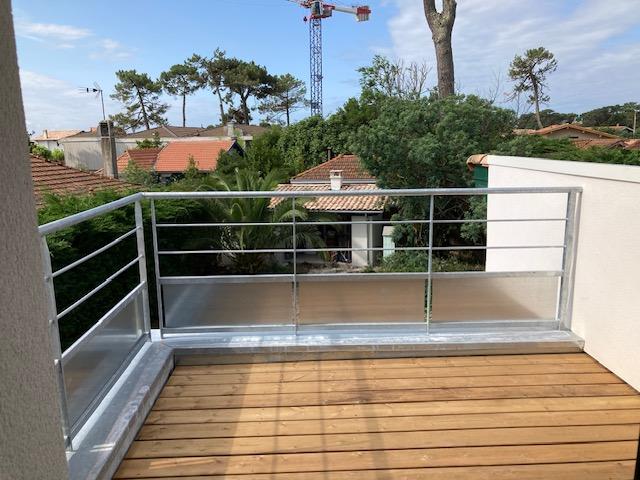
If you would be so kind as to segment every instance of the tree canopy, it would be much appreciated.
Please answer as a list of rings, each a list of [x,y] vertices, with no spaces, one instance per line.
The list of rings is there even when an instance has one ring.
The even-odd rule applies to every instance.
[[[552,53],[542,46],[537,48],[530,49],[525,52],[524,56],[516,55],[511,63],[509,71],[509,76],[515,83],[511,97],[512,98],[524,93],[529,95],[527,101],[535,107],[535,117],[537,122],[538,128],[543,128],[540,112],[540,105],[549,101],[550,99],[549,95],[544,92],[547,87],[546,80],[548,75],[556,70],[558,64]]]
[[[273,77],[268,94],[259,107],[260,113],[265,113],[267,122],[280,122],[283,116],[286,125],[289,126],[291,122],[291,114],[296,111],[308,105],[306,98],[306,87],[304,82],[296,78],[290,74],[286,74]]]
[[[192,62],[187,62],[180,64],[175,64],[168,70],[161,73],[159,80],[165,92],[173,96],[181,97],[182,103],[182,127],[186,126],[186,97],[192,94],[198,90],[203,86],[202,78],[199,74],[197,66]]]
[[[161,125],[166,124],[165,114],[169,106],[160,100],[162,89],[160,82],[152,80],[146,73],[139,73],[135,70],[120,70],[115,73],[119,81],[115,86],[115,93],[110,96],[123,104],[125,111],[109,117],[119,126],[126,130],[135,131],[143,127],[148,130],[153,125]]]

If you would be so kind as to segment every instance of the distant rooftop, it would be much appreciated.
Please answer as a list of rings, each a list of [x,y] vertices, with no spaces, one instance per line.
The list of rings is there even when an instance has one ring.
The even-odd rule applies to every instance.
[[[557,131],[566,130],[572,130],[577,132],[586,133],[602,138],[618,139],[619,137],[615,135],[599,130],[582,126],[578,124],[571,124],[568,123],[564,124],[551,125],[540,129],[515,129],[514,132],[517,135],[538,135],[545,136]]]
[[[221,152],[227,152],[234,148],[240,149],[234,140],[217,140],[205,141],[200,140],[196,141],[187,141],[171,142],[164,147],[158,154],[155,170],[160,173],[176,173],[183,172],[188,167],[190,157],[193,157],[197,167],[200,170],[212,171],[216,169],[218,160]]]
[[[45,193],[60,194],[72,194],[83,195],[105,190],[124,191],[140,188],[138,186],[121,180],[83,171],[48,161],[43,158],[31,155],[30,161],[36,201],[38,208],[44,207],[44,197]]]
[[[341,170],[343,182],[348,183],[360,183],[364,182],[371,183],[375,183],[375,177],[370,174],[362,165],[358,156],[349,154],[342,154],[307,170],[295,176],[291,179],[291,183],[330,183],[330,170]]]
[[[82,131],[78,129],[74,130],[45,130],[41,134],[32,138],[32,141],[45,141],[49,140],[52,141],[56,141],[76,134]]]
[[[235,135],[240,136],[255,136],[265,132],[269,128],[256,125],[235,124],[234,127]],[[197,136],[206,137],[228,137],[228,125],[221,125],[216,127],[211,128],[201,131]]]
[[[153,128],[132,133],[125,136],[128,138],[138,138],[142,139],[147,138],[151,138],[156,134],[161,138],[174,138],[194,136],[198,136],[199,133],[205,130],[203,127],[187,127],[164,125]]]
[[[158,155],[162,148],[148,148],[146,149],[131,149],[127,150],[118,157],[117,164],[118,172],[122,172],[128,165],[131,160],[139,167],[144,170],[149,171],[153,170],[157,161]]]

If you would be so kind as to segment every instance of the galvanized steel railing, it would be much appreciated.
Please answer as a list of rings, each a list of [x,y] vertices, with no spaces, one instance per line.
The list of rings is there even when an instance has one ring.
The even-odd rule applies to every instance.
[[[515,298],[516,320],[543,320],[555,328],[569,328],[579,208],[580,188],[492,188],[486,189],[451,189],[303,191],[237,192],[161,192],[141,193],[41,226],[42,254],[49,301],[49,320],[62,401],[65,439],[68,445],[144,342],[149,341],[151,326],[141,201],[150,200],[153,253],[160,334],[197,334],[264,330],[295,333],[305,329],[355,328],[359,333],[406,326],[422,326],[425,333],[441,324],[457,324],[462,330],[473,321],[473,317],[456,317],[456,312],[465,309],[449,298],[451,291],[465,297],[491,319],[491,314],[482,298],[477,298],[477,289],[496,296],[488,302],[507,302],[530,289],[540,289],[541,295],[555,294],[553,318],[548,313],[536,316],[536,296],[521,301]],[[429,206],[427,218],[408,220],[387,220],[383,219],[299,221],[295,214],[290,222],[245,222],[159,223],[156,216],[156,202],[168,200],[255,198],[290,198],[295,209],[298,201],[322,196],[424,197]],[[299,254],[326,252],[382,252],[385,246],[297,248],[296,231],[303,226],[403,225],[420,224],[428,227],[427,245],[395,247],[395,251],[422,251],[427,253],[427,269],[419,272],[302,273],[298,271]],[[435,199],[450,196],[507,196],[515,194],[548,195],[561,194],[566,205],[564,215],[541,218],[434,219]],[[242,226],[291,227],[291,248],[159,250],[159,229],[203,228],[225,228]],[[46,240],[48,235],[132,204],[135,209],[135,226],[106,245],[54,272]],[[434,225],[443,224],[479,223],[488,225],[506,223],[519,224],[523,222],[558,223],[562,225],[562,243],[527,245],[434,245]],[[291,273],[242,275],[163,276],[160,259],[166,255],[237,254],[291,254]],[[451,272],[434,271],[434,252],[467,250],[500,251],[518,249],[549,249],[562,251],[560,268],[529,271],[485,271]],[[54,281],[56,277],[109,250],[135,234],[137,242],[137,254],[101,283],[60,312],[56,308]],[[65,352],[61,351],[57,322],[138,263],[139,283]],[[322,299],[340,298],[341,305],[327,305]],[[228,322],[230,309],[235,309],[234,321]],[[116,361],[108,360],[117,345]],[[381,294],[399,297],[381,299]],[[509,315],[510,305],[500,315]]]

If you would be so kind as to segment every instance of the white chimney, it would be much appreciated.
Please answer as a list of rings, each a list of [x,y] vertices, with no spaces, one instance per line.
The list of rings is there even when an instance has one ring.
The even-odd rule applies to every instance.
[[[48,130],[44,129],[46,130],[43,130],[43,138],[46,139],[48,138]]]
[[[229,120],[226,127],[227,129],[227,136],[232,138],[236,138],[235,127],[235,121],[233,120]]]
[[[330,182],[331,190],[333,191],[337,191],[341,190],[342,182],[343,178],[342,175],[343,171],[341,170],[331,170],[330,173]]]

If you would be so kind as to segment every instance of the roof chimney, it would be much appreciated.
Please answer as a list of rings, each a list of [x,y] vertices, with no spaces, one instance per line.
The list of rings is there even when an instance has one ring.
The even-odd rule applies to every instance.
[[[117,163],[116,148],[114,130],[114,126],[112,121],[101,121],[98,126],[98,131],[100,138],[101,153],[103,162],[104,175],[114,178],[118,178]]]
[[[43,131],[43,138],[46,139],[48,138],[48,131],[49,130],[45,129]]]
[[[231,137],[232,138],[236,138],[235,127],[235,121],[233,120],[229,120],[226,127],[227,129],[227,136]]]
[[[337,191],[341,190],[342,182],[343,178],[342,175],[343,171],[341,170],[331,170],[330,173],[330,186],[332,191]]]

